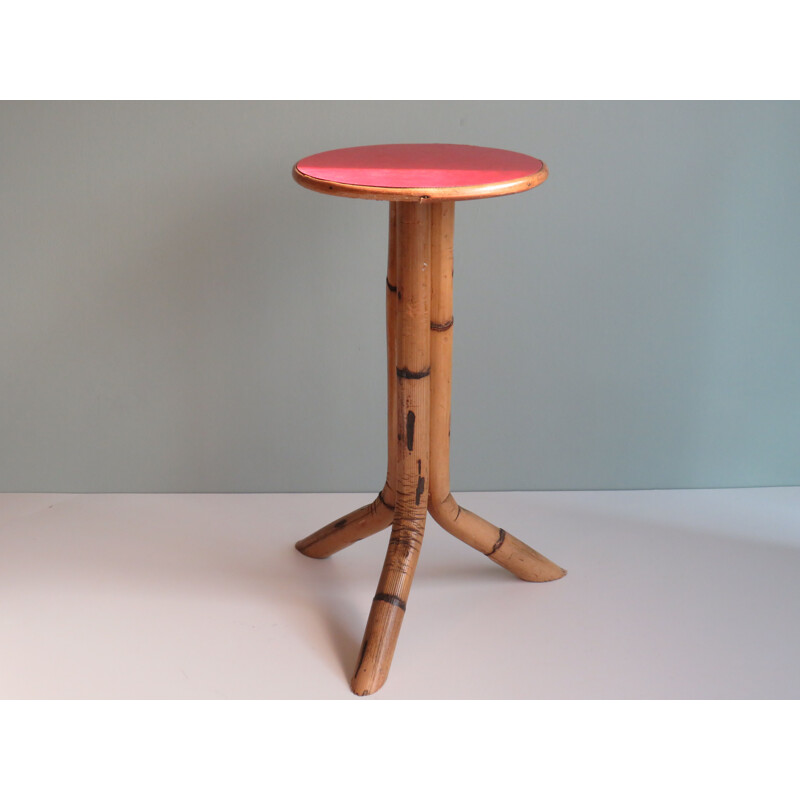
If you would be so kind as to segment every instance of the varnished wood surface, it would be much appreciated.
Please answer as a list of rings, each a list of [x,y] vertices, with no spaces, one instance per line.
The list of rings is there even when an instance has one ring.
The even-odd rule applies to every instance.
[[[566,571],[509,533],[459,505],[450,493],[450,478],[449,474],[452,353],[454,326],[453,303],[453,275],[454,202],[445,202],[431,205],[432,246],[431,251],[431,371],[431,473],[429,511],[434,520],[449,533],[485,555],[521,579],[529,581],[549,581],[564,577]]]
[[[397,390],[395,507],[389,546],[368,619],[359,658],[351,684],[352,691],[359,695],[372,694],[382,686],[387,677],[398,638],[423,540],[430,482],[429,467],[430,437],[430,305],[431,291],[430,250],[430,207],[404,203],[396,208],[397,265],[395,370]]]
[[[453,303],[453,275],[454,201],[442,201],[430,204],[390,202],[388,263],[386,285],[386,326],[388,371],[387,480],[374,502],[335,520],[296,544],[297,550],[311,557],[323,558],[392,525],[388,551],[371,608],[351,687],[357,695],[373,694],[386,682],[398,639],[421,547],[427,512],[442,528],[523,580],[538,582],[555,580],[567,574],[563,569],[509,533],[459,505],[450,492],[449,464],[452,349],[454,326]]]

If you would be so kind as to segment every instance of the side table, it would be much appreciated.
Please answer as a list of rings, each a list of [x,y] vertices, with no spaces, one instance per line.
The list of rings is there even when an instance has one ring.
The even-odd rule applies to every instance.
[[[541,184],[548,176],[546,165],[536,158],[507,150],[456,144],[389,144],[331,150],[302,159],[293,168],[293,178],[302,186],[328,195],[389,201],[389,246],[386,288],[386,327],[388,374],[388,466],[385,484],[375,500],[313,533],[295,545],[302,554],[322,559],[391,525],[388,550],[368,620],[351,687],[356,695],[374,694],[386,681],[398,638],[423,537],[427,511],[439,526],[523,580],[540,582],[562,578],[566,571],[507,532],[459,505],[450,493],[449,458],[453,311],[452,307],[454,202],[523,192]]]

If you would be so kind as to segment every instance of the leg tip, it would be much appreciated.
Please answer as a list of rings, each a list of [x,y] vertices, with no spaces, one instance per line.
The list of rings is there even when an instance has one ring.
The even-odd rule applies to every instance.
[[[378,674],[369,674],[364,670],[358,670],[351,681],[350,686],[352,693],[358,696],[367,696],[375,693],[382,688],[385,683],[387,676]]]
[[[311,545],[307,544],[305,540],[297,541],[294,546],[296,550],[305,556],[312,558],[319,559],[327,558],[329,554],[317,554],[311,551]]]
[[[514,570],[515,574],[523,580],[530,582],[551,582],[562,578],[567,575],[568,571],[553,563],[545,565],[538,563],[531,569]],[[529,567],[532,565],[525,565]]]

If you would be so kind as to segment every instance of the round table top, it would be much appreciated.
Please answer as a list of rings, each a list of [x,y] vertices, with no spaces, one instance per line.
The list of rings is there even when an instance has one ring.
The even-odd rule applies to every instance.
[[[535,187],[547,179],[547,167],[541,160],[509,150],[458,144],[384,144],[331,150],[304,158],[293,167],[293,178],[306,188],[329,194],[350,197],[396,201],[432,202],[446,200],[464,200],[518,193]]]

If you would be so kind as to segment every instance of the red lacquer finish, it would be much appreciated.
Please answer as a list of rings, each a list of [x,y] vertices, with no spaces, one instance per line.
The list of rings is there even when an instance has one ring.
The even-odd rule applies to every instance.
[[[334,194],[392,199],[457,199],[513,193],[531,188],[546,179],[547,171],[542,161],[527,155],[507,150],[458,144],[386,144],[331,150],[302,159],[295,166],[295,178],[306,187]]]

